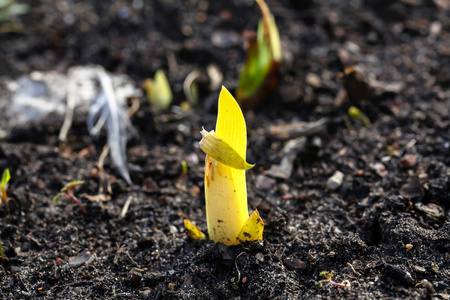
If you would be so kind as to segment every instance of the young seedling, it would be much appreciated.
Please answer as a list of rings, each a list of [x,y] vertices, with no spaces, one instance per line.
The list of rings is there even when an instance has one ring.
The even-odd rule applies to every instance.
[[[2,175],[2,177],[0,185],[0,193],[1,191],[0,198],[0,204],[7,203],[8,198],[7,195],[8,183],[10,179],[11,178],[9,168],[5,169]]]
[[[222,87],[219,99],[216,129],[209,132],[203,129],[201,133],[203,137],[200,143],[200,148],[206,153],[205,168],[205,193],[207,224],[209,239],[229,245],[234,245],[242,241],[258,240],[262,239],[264,224],[256,209],[249,218],[247,203],[247,193],[245,171],[253,166],[245,161],[247,141],[246,124],[241,109],[236,101],[226,88]]]
[[[322,282],[328,282],[332,285],[342,287],[350,287],[351,285],[349,281],[347,280],[342,281],[341,283],[335,282],[332,279],[333,276],[334,278],[334,271],[329,272],[327,271],[322,271],[319,275],[324,277],[327,279],[319,281],[320,286],[322,286]]]
[[[1,181],[0,186],[0,205],[4,203],[6,203],[8,206],[7,202],[8,200],[7,193],[8,183],[11,177],[10,176],[10,172],[8,168],[4,170]],[[3,263],[5,259],[2,246],[1,239],[0,242],[0,256]],[[8,214],[9,212],[9,206],[8,208]]]
[[[152,105],[159,108],[163,110],[167,110],[172,102],[173,96],[170,87],[169,83],[165,74],[162,70],[158,70],[155,75],[154,79],[146,79],[144,82],[144,86],[146,90],[149,101]]]
[[[370,127],[371,125],[371,123],[369,119],[364,113],[354,106],[351,106],[348,111],[349,116],[355,120],[361,122],[364,127]]]
[[[88,214],[86,210],[76,196],[75,196],[73,191],[76,186],[84,184],[84,181],[72,181],[74,182],[70,182],[59,191],[61,192],[57,194],[53,199],[53,203],[55,203],[59,198],[64,197],[67,199],[71,199],[76,202],[82,211],[86,214]]]
[[[258,25],[256,40],[251,41],[248,49],[246,61],[241,73],[236,93],[238,102],[243,106],[251,108],[256,105],[262,96],[267,92],[275,88],[278,82],[278,71],[282,56],[281,51],[281,46],[279,32],[273,16],[264,0],[255,0],[261,9],[262,18]]]

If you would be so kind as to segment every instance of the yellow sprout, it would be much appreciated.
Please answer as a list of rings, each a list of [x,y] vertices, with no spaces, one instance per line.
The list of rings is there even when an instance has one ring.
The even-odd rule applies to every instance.
[[[219,105],[216,131],[207,132],[202,130],[203,138],[201,142],[201,148],[207,154],[205,165],[205,193],[207,221],[209,238],[215,242],[219,242],[229,245],[239,244],[238,237],[249,218],[247,203],[247,194],[245,174],[245,170],[253,166],[245,162],[247,137],[245,121],[241,109],[231,94],[223,87],[219,97]],[[259,226],[246,226],[245,233],[251,238],[244,238],[240,240],[254,240],[262,238],[263,224],[262,220],[252,219],[254,223],[258,222]],[[256,227],[258,232],[253,232]]]
[[[145,79],[144,84],[147,94],[149,100],[152,105],[161,109],[166,110],[168,109],[173,99],[172,91],[171,91],[169,83],[166,76],[164,72],[159,69],[155,74],[154,79]]]

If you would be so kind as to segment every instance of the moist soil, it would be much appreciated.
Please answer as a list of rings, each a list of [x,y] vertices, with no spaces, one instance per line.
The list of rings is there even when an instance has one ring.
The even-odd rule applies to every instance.
[[[256,28],[260,13],[254,1],[59,1],[28,1],[28,14],[11,19],[22,26],[20,30],[0,33],[0,75],[12,78],[38,70],[65,73],[70,66],[99,64],[109,72],[128,75],[139,85],[159,69],[165,70],[175,97],[170,110],[165,113],[151,106],[144,95],[137,100],[141,107],[130,119],[139,134],[128,141],[127,154],[132,186],[120,176],[108,155],[99,167],[99,161],[107,133],[92,140],[86,128],[86,115],[76,111],[66,144],[57,140],[64,116],[53,113],[41,122],[3,129],[7,134],[0,143],[0,170],[11,169],[8,206],[0,206],[0,229],[5,259],[0,268],[0,295],[5,299],[331,299],[450,299],[450,14],[448,2],[440,0],[348,1],[267,1],[280,30],[283,54],[278,88],[271,92],[254,108],[245,112],[248,129],[248,161],[257,165],[247,173],[249,211],[258,209],[265,223],[264,240],[230,247],[210,241],[194,241],[186,235],[183,222],[186,217],[206,232],[203,184],[204,153],[198,147],[202,125],[208,130],[214,129],[219,89],[210,87],[206,70],[214,64],[223,76],[221,83],[234,93],[245,56],[246,40]],[[199,83],[199,102],[186,111],[180,108],[185,99],[183,80],[195,69],[207,78]],[[65,184],[78,179],[85,182],[74,190],[87,213],[70,199],[51,200]],[[348,116],[349,106],[356,106],[371,119],[369,127]],[[326,123],[313,130],[292,130],[322,119]],[[347,286],[333,285],[320,274],[334,271],[333,282],[351,284]],[[344,174],[343,182],[328,181],[337,170]],[[292,126],[280,132],[273,126]],[[284,148],[293,140],[297,147]],[[187,172],[183,172],[182,161],[187,162]]]

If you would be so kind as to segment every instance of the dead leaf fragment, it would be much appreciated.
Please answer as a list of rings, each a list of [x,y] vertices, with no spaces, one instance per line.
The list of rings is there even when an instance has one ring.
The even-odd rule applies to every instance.
[[[264,223],[257,210],[255,210],[250,216],[244,225],[239,234],[237,238],[240,241],[249,241],[262,240],[264,227]]]
[[[184,219],[184,223],[186,231],[186,233],[191,239],[196,240],[206,240],[207,238],[207,236],[202,232],[200,230],[196,225],[189,220],[188,219]]]

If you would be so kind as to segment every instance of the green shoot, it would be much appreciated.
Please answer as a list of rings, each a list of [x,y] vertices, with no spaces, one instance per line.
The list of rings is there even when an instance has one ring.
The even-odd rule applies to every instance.
[[[84,181],[72,181],[74,182],[70,182],[60,190],[60,194],[59,192],[53,199],[52,202],[55,203],[59,198],[64,197],[67,199],[71,199],[78,204],[81,210],[86,214],[87,214],[87,212],[85,208],[81,205],[81,201],[75,196],[73,191],[76,186],[84,184]]]
[[[165,74],[162,70],[158,70],[155,75],[154,79],[148,79],[144,81],[144,86],[146,90],[149,101],[152,105],[160,109],[167,110],[169,107],[173,99],[172,91],[171,91],[169,83]]]
[[[184,160],[182,160],[181,163],[182,171],[180,175],[180,179],[184,179],[186,175],[188,170],[188,166],[186,161]]]
[[[258,25],[256,41],[251,42],[249,47],[245,64],[242,70],[238,85],[236,92],[237,99],[241,106],[247,107],[251,107],[255,106],[264,93],[275,88],[278,80],[278,71],[281,59],[281,46],[279,32],[274,18],[264,0],[256,0],[260,8],[262,14],[262,18]]]
[[[4,202],[5,204],[7,201],[7,193],[8,183],[10,179],[11,178],[9,169],[8,168],[4,170],[1,181],[0,186],[1,195],[0,196],[0,204]]]
[[[371,123],[368,117],[362,112],[357,108],[353,106],[351,106],[348,111],[349,116],[354,119],[357,120],[362,123],[362,125],[366,127],[370,127],[371,125]]]
[[[8,196],[7,198],[7,193],[8,183],[10,179],[11,178],[9,169],[8,168],[4,170],[0,184],[0,193],[1,191],[0,198],[0,204],[5,203],[7,204]],[[3,263],[5,260],[5,258],[2,246],[1,239],[0,242],[0,256]],[[8,214],[9,212],[9,206],[8,208]]]

